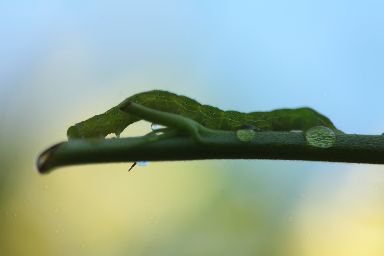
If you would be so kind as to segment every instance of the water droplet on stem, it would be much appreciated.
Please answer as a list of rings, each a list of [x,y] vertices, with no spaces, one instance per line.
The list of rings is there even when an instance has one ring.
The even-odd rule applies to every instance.
[[[149,161],[138,161],[137,164],[139,166],[147,166],[149,163]]]
[[[315,126],[306,131],[305,136],[308,144],[315,147],[322,148],[329,148],[333,146],[335,144],[336,140],[336,135],[334,131],[327,127],[323,126]]]

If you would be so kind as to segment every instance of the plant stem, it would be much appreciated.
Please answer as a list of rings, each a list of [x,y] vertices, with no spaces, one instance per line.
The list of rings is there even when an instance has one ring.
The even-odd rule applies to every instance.
[[[37,166],[40,173],[47,173],[55,168],[70,165],[99,163],[149,161],[193,160],[214,159],[266,159],[299,160],[359,163],[384,164],[384,136],[345,134],[337,134],[335,145],[329,148],[319,148],[308,145],[302,132],[256,132],[254,138],[249,142],[243,142],[238,139],[234,131],[218,131],[212,133],[205,139],[203,144],[196,143],[192,137],[184,136],[177,136],[149,142],[145,136],[141,137],[114,139],[84,139],[72,140],[54,145],[43,152],[37,160]]]

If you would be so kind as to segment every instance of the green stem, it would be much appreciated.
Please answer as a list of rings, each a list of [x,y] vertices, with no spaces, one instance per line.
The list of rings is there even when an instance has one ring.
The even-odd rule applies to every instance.
[[[145,136],[141,137],[117,139],[108,139],[72,140],[54,145],[42,153],[37,160],[37,167],[41,173],[47,173],[56,167],[81,164],[143,161],[199,160],[208,159],[267,159],[300,160],[359,163],[384,164],[384,136],[366,135],[338,134],[334,145],[329,148],[319,148],[308,145],[302,132],[256,132],[254,138],[249,142],[243,142],[238,139],[235,132],[229,131],[219,131],[211,130],[210,136],[206,136],[204,144],[200,144],[190,137],[186,136],[176,136],[155,141],[149,142]]]

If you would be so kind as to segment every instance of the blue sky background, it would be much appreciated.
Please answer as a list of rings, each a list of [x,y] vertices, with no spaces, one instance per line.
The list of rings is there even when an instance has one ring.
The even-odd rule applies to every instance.
[[[243,249],[243,255],[265,252],[270,255],[281,249],[287,255],[359,255],[383,255],[383,213],[384,171],[382,166],[277,161],[203,161],[196,163],[153,163],[127,180],[126,166],[72,167],[42,178],[35,172],[33,162],[38,152],[55,142],[65,140],[66,127],[91,116],[101,113],[135,93],[157,88],[172,91],[227,110],[251,111],[310,106],[329,117],[338,128],[348,133],[378,134],[384,132],[383,108],[384,82],[384,1],[179,1],[173,0],[145,1],[1,1],[0,6],[0,131],[1,147],[0,180],[4,189],[0,191],[0,213],[3,217],[1,223],[10,234],[7,239],[0,239],[0,248],[6,248],[6,253],[24,252],[17,239],[22,233],[26,252],[32,250],[40,255],[79,254],[110,253],[109,248],[115,248],[116,255],[123,252],[150,255],[150,247],[160,255],[182,254],[188,249],[200,255],[205,252],[233,255]],[[165,212],[151,225],[141,218],[151,212],[151,205]],[[169,239],[157,240],[159,229],[168,234]],[[115,220],[109,227],[101,225],[106,220]],[[122,238],[131,236],[132,248]],[[74,245],[80,236],[85,244]],[[254,237],[267,237],[255,244]],[[175,230],[168,229],[176,218]],[[138,126],[133,132],[142,132],[143,126]],[[128,197],[132,194],[140,195],[140,199]],[[125,219],[132,211],[133,216],[129,221]],[[201,236],[207,243],[201,247]],[[99,191],[106,187],[109,192]]]
[[[2,34],[1,61],[1,90],[22,93],[21,79],[35,71],[49,55],[62,53],[67,63],[81,59],[87,62],[87,70],[67,70],[82,73],[88,83],[76,84],[79,90],[105,86],[111,80],[136,72],[143,72],[157,80],[152,70],[160,66],[165,70],[158,72],[171,88],[219,106],[247,111],[258,109],[267,110],[280,107],[293,107],[301,105],[313,106],[331,117],[342,130],[359,133],[375,133],[380,131],[380,103],[384,88],[382,71],[383,65],[383,3],[379,1],[289,1],[169,1],[112,1],[107,3],[100,1],[24,1],[8,1],[0,4],[0,21]],[[180,76],[182,80],[191,81],[190,86],[203,89],[209,96],[192,95],[188,90],[177,89],[183,85],[172,83],[172,76]],[[151,87],[162,87],[154,82]],[[66,70],[62,70],[61,75],[66,76]],[[138,86],[127,83],[126,87]]]

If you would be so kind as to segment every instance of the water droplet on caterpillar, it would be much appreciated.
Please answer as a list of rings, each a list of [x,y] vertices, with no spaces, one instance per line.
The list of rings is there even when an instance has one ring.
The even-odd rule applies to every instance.
[[[151,130],[153,131],[157,131],[161,129],[166,128],[166,127],[159,124],[153,123],[151,125]]]
[[[236,136],[240,141],[245,142],[249,142],[255,137],[256,133],[253,129],[240,129],[236,131]]]
[[[323,148],[329,148],[333,146],[335,144],[336,140],[336,136],[335,132],[331,129],[327,127],[323,126],[315,126],[306,131],[305,136],[308,144],[314,147]]]

